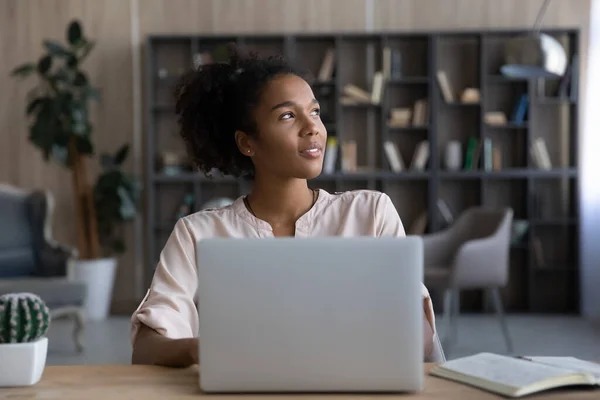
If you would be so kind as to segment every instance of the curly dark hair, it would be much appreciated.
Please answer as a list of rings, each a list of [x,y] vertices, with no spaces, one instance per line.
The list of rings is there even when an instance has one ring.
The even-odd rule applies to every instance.
[[[235,140],[235,130],[241,130],[250,135],[257,135],[256,123],[253,116],[253,111],[258,104],[264,87],[275,77],[285,74],[295,74],[300,76],[299,72],[284,60],[282,56],[261,56],[255,52],[245,51],[231,44],[227,46],[230,54],[228,63],[215,63],[202,66],[183,77],[176,88],[176,111],[179,127],[179,132],[184,141],[190,158],[194,166],[206,174],[216,168],[226,175],[250,179],[254,178],[254,166],[250,158],[241,154]]]

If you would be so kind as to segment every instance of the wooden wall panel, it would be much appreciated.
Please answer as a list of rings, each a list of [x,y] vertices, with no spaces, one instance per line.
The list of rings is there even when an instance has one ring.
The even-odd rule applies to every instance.
[[[195,0],[146,0],[140,3],[140,30],[143,36],[149,33],[177,33],[244,32],[278,32],[363,30],[365,26],[365,0]]]
[[[41,187],[51,189],[58,200],[54,236],[69,243],[75,243],[74,224],[70,221],[72,204],[70,179],[67,171],[53,164],[45,164],[39,155],[27,141],[26,121],[23,112],[27,88],[7,76],[13,66],[39,56],[43,38],[63,38],[65,26],[72,17],[80,18],[91,37],[98,39],[98,45],[86,66],[93,80],[104,91],[104,102],[95,109],[96,140],[100,149],[115,149],[123,140],[143,142],[143,125],[140,132],[134,133],[134,111],[141,105],[140,68],[132,75],[132,56],[139,55],[143,41],[148,34],[160,34],[226,32],[323,32],[364,31],[368,29],[401,31],[502,28],[524,28],[532,25],[542,0],[270,0],[0,0],[0,51],[3,61],[0,65],[0,180],[24,187]],[[585,98],[585,83],[587,34],[589,26],[590,0],[554,0],[550,3],[544,22],[545,27],[582,27],[582,102]],[[142,263],[143,249],[134,255],[134,229],[128,229],[129,253],[123,257],[115,289],[115,303],[130,301],[124,312],[130,312],[142,288],[136,283],[134,270]],[[130,163],[129,168],[143,170],[142,159],[136,158],[136,168]]]

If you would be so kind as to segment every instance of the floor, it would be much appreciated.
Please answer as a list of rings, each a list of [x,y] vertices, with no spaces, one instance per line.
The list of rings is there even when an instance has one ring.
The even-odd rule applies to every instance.
[[[514,345],[514,353],[521,355],[539,355],[572,356],[590,360],[600,360],[600,322],[589,322],[577,317],[557,316],[529,316],[510,315],[507,319]],[[131,348],[129,342],[129,318],[120,317],[101,322],[90,322],[87,326],[85,336],[86,350],[81,354],[76,353],[71,337],[72,325],[67,321],[58,321],[52,325],[49,334],[48,365],[83,364],[130,364]],[[447,358],[450,359],[483,351],[505,353],[506,349],[497,321],[492,316],[466,315],[460,317],[458,329],[458,340],[452,348],[445,348]],[[439,325],[440,335],[444,336],[443,327],[440,320]]]

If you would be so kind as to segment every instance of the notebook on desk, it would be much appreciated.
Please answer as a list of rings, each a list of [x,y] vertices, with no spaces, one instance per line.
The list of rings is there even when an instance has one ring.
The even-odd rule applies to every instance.
[[[600,386],[600,364],[569,357],[512,357],[489,353],[480,353],[474,355],[456,359],[438,365],[430,370],[431,375],[467,384],[498,394],[515,398],[552,389],[577,385]]]

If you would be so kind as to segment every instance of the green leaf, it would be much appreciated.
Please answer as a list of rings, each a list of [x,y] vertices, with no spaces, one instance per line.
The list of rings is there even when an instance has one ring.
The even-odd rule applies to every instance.
[[[67,39],[69,43],[73,46],[76,46],[82,39],[82,29],[80,23],[77,21],[72,21],[69,25],[67,31]]]
[[[33,63],[27,63],[19,66],[12,70],[11,75],[11,76],[26,77],[36,70],[36,65]]]
[[[89,41],[87,42],[86,42],[82,49],[81,53],[79,56],[79,62],[82,62],[88,56],[95,46],[95,42],[93,41]]]
[[[129,149],[129,145],[125,144],[127,145],[122,146],[120,150],[116,153],[114,160],[115,164],[119,166],[123,164],[128,155]]]
[[[77,72],[73,84],[76,86],[84,86],[87,84],[88,80],[86,76],[83,72]]]
[[[108,170],[114,167],[113,157],[108,154],[104,153],[106,154],[102,154],[100,158],[100,163],[101,165],[103,170]]]
[[[91,100],[101,101],[101,95],[99,90],[90,86],[87,86],[84,90],[83,92],[86,97]]]
[[[48,51],[51,55],[58,56],[68,56],[72,53],[65,48],[63,46],[61,43],[51,40],[44,40],[43,43],[44,46]]]
[[[26,110],[26,114],[29,115],[35,112],[37,108],[41,106],[50,99],[46,98],[48,97],[38,97],[31,101],[28,105]]]
[[[76,68],[78,64],[78,60],[76,56],[72,54],[69,57],[68,55],[67,61],[66,63],[69,68]]]
[[[83,154],[89,155],[93,155],[94,152],[93,145],[89,139],[89,137],[79,137],[76,144],[76,147],[79,152]]]
[[[37,69],[40,74],[45,75],[51,67],[52,65],[52,56],[48,55],[41,57],[37,65]]]
[[[136,208],[133,199],[127,191],[123,186],[119,186],[118,190],[118,194],[120,199],[120,216],[122,220],[130,220],[134,218],[136,214]]]
[[[53,145],[51,154],[54,159],[64,166],[68,167],[69,165],[68,154],[68,149],[65,147],[57,145]]]

